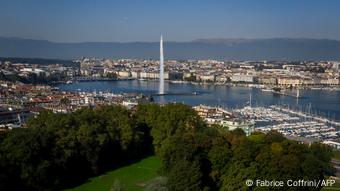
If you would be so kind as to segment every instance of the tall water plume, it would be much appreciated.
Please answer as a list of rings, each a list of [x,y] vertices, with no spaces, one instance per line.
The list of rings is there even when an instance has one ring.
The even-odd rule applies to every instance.
[[[159,94],[164,94],[164,64],[163,49],[163,40],[161,35],[160,42],[160,66],[159,81]]]

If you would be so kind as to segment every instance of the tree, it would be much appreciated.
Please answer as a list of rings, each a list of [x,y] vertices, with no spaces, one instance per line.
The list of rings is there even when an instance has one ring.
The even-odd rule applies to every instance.
[[[65,105],[66,106],[70,104],[72,102],[67,98],[62,98],[61,100],[60,98],[60,103],[61,105]]]
[[[260,133],[255,133],[247,137],[240,128],[233,131],[221,131],[213,127],[208,127],[196,113],[188,106],[180,104],[170,104],[165,106],[151,105],[139,105],[136,111],[131,111],[119,106],[105,106],[95,109],[81,109],[69,114],[56,114],[50,111],[43,111],[36,117],[29,119],[27,124],[28,128],[17,129],[0,133],[0,190],[60,190],[80,183],[88,178],[113,168],[121,166],[127,162],[141,158],[154,150],[163,163],[160,172],[162,177],[151,182],[146,188],[150,189],[171,190],[260,190],[314,190],[310,187],[296,188],[282,187],[278,188],[248,187],[245,183],[246,179],[275,180],[304,180],[324,179],[325,175],[330,175],[335,172],[330,162],[332,155],[332,150],[329,146],[319,143],[314,143],[310,145],[301,144],[287,139],[277,132],[272,131],[266,134]],[[115,189],[123,189],[116,182]]]
[[[200,165],[198,161],[196,160],[192,161],[182,160],[178,160],[172,165],[174,165],[167,174],[168,180],[168,185],[170,190],[177,191],[197,191],[202,190],[201,188],[202,184],[201,182],[202,174],[200,171]]]
[[[232,152],[229,144],[225,139],[221,137],[217,137],[213,142],[213,144],[208,154],[209,160],[211,164],[211,168],[212,170],[210,174],[210,175],[215,182],[219,185],[219,180],[221,175],[225,173],[228,167],[228,164],[232,157]]]
[[[205,126],[202,120],[192,108],[188,106],[181,104],[168,104],[162,108],[158,114],[156,119],[150,126],[152,127],[151,132],[153,139],[153,145],[157,154],[163,142],[169,137],[177,133],[188,131],[194,131]]]
[[[110,106],[97,109],[82,109],[70,114],[55,114],[49,111],[43,111],[37,117],[29,119],[27,124],[28,128],[13,130],[0,137],[0,156],[1,168],[4,164],[6,168],[0,172],[0,185],[1,190],[9,190],[1,188],[14,188],[13,184],[21,190],[47,190],[54,189],[58,190],[68,186],[76,184],[91,176],[98,174],[110,168],[119,166],[131,160],[134,160],[149,153],[149,150],[142,150],[151,147],[151,142],[144,142],[144,134],[149,134],[150,130],[138,128],[136,121],[131,112],[124,108],[119,106]],[[150,144],[144,146],[144,143]]]

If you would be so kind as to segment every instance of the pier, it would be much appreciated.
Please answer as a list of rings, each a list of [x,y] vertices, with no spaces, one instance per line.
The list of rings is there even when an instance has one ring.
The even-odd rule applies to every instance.
[[[295,98],[301,98],[300,94],[299,89],[297,89],[297,93],[296,94],[292,94],[284,92],[278,91],[273,91],[273,94],[276,94],[285,96],[289,96]]]
[[[99,81],[114,81],[129,80],[133,80],[133,78],[110,78],[94,77],[76,77],[78,78],[74,78],[73,81],[76,82],[84,82]]]
[[[151,94],[151,96],[194,96],[199,95],[198,92],[182,92],[178,93],[167,93],[159,94],[161,93]]]

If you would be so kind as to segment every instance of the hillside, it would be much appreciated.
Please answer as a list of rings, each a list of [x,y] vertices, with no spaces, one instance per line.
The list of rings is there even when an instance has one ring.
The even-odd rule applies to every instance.
[[[336,60],[340,59],[340,42],[335,40],[319,39],[299,39],[277,38],[271,39],[201,39],[188,42],[164,42],[165,59],[211,59],[234,60]],[[158,59],[159,55],[159,42],[132,42],[128,43],[108,42],[61,43],[47,41],[15,38],[6,38],[0,37],[0,57],[15,57],[38,58],[71,59],[79,58],[83,56],[90,57],[125,58],[129,58]]]

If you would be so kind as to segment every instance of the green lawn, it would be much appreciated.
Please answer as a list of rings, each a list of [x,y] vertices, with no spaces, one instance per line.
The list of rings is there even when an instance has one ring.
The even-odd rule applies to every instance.
[[[115,180],[117,180],[123,185],[123,189],[129,191],[142,191],[146,183],[153,178],[157,176],[157,170],[160,168],[161,164],[160,160],[154,156],[151,156],[131,165],[127,166],[108,172],[105,174],[89,179],[87,183],[71,189],[65,190],[66,191],[110,191],[111,188]]]

